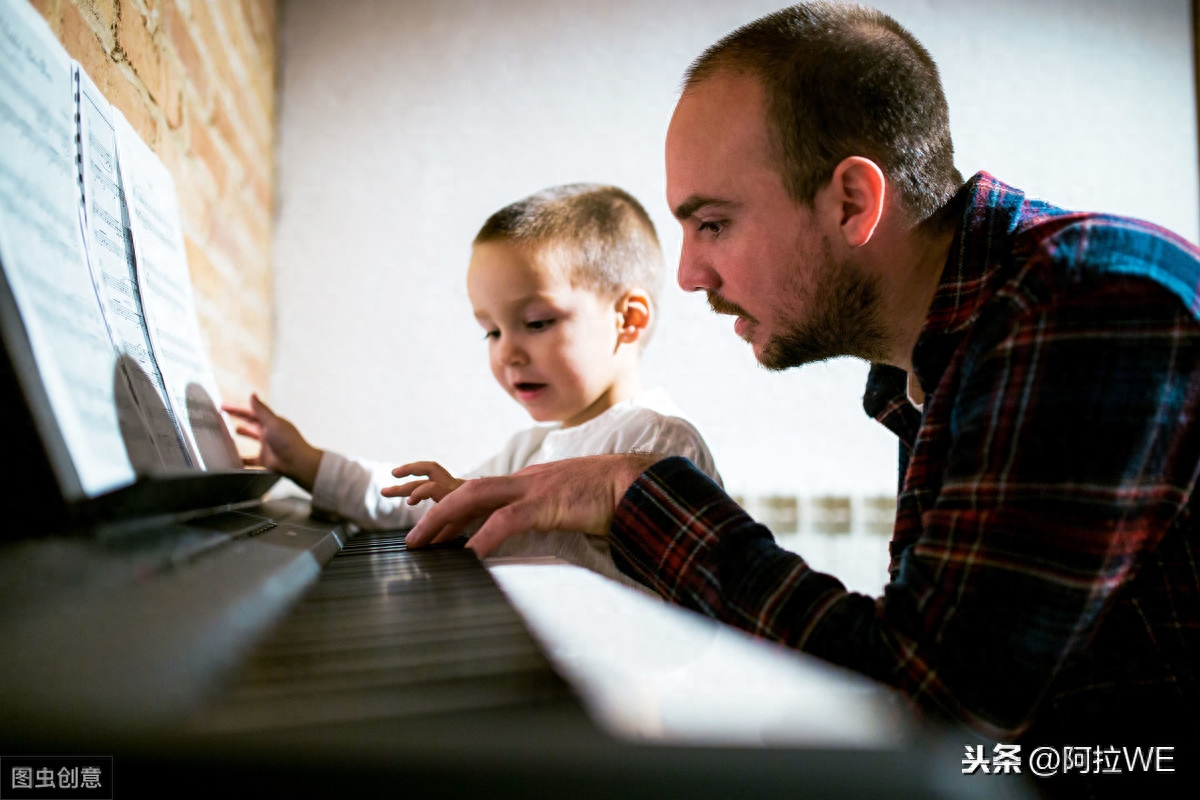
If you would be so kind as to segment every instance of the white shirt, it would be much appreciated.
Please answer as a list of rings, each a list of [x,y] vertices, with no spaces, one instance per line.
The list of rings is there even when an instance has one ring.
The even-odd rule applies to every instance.
[[[575,457],[641,451],[670,456],[684,456],[719,484],[720,478],[704,439],[660,388],[640,393],[616,404],[590,421],[565,429],[559,423],[534,426],[515,435],[498,454],[464,476],[470,478],[512,474],[529,465]],[[315,507],[331,510],[365,528],[403,528],[412,526],[434,503],[430,499],[410,507],[403,498],[385,498],[379,493],[383,487],[397,484],[388,465],[349,458],[327,451],[322,457],[314,484],[312,502]],[[580,565],[629,585],[640,585],[618,571],[610,556],[608,540],[575,532],[528,532],[510,537],[492,554],[497,557],[551,556]]]

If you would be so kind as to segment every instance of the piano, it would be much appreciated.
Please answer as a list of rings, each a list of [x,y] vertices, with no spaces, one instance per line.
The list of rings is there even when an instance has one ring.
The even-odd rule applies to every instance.
[[[312,513],[305,499],[261,499],[274,475],[249,472],[148,476],[96,502],[67,503],[55,487],[23,479],[20,496],[7,487],[0,571],[0,772],[28,755],[97,755],[110,758],[116,796],[136,797],[184,787],[210,793],[241,786],[304,796],[397,794],[407,796],[687,796],[701,798],[798,794],[814,797],[1025,797],[1025,787],[1010,776],[969,777],[959,773],[967,734],[929,730],[918,724],[890,691],[796,653],[784,652],[578,568],[549,565],[485,565],[460,544],[408,551],[401,531],[361,531]],[[597,688],[553,639],[530,632],[541,611],[577,604],[584,660],[608,653],[613,630],[625,630],[625,660],[600,663],[603,671],[646,657],[647,647],[702,662],[724,636],[737,638],[732,656],[675,684],[674,715],[718,698],[733,697],[706,723],[646,727],[644,715],[623,728],[630,707],[662,715],[672,704],[646,695],[645,682]],[[22,456],[27,476],[54,473],[9,359],[0,360],[5,440]],[[738,703],[740,678],[779,681]],[[524,614],[512,602],[523,571],[542,580],[525,580]],[[671,662],[660,674],[684,674]],[[784,730],[764,733],[763,719]]]
[[[471,552],[455,545],[408,552],[400,531],[362,532],[313,517],[301,499],[243,503],[209,512],[165,515],[7,541],[0,549],[0,753],[8,764],[19,754],[111,755],[117,796],[138,796],[184,787],[209,792],[237,786],[311,795],[401,793],[407,796],[673,796],[960,797],[1023,796],[1020,786],[1004,779],[972,781],[960,774],[963,742],[918,728],[886,690],[836,674],[796,654],[795,671],[820,684],[809,708],[822,714],[872,715],[871,724],[849,734],[830,734],[821,719],[795,721],[809,742],[760,746],[685,737],[621,736],[582,700],[588,689],[566,679],[488,570]]]

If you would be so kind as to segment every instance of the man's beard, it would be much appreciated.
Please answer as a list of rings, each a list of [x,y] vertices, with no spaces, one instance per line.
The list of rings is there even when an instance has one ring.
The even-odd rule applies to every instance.
[[[805,304],[805,319],[793,321],[786,331],[771,336],[764,346],[759,361],[766,369],[777,371],[842,356],[851,356],[874,362],[886,358],[885,339],[880,312],[881,301],[878,279],[847,263],[834,264],[829,243],[824,241],[822,251],[822,271],[815,283],[815,288]]]
[[[791,297],[801,298],[808,311],[807,320],[793,321],[784,333],[772,335],[764,346],[759,361],[764,368],[776,371],[847,355],[874,362],[885,359],[885,339],[881,318],[879,281],[847,263],[834,264],[829,241],[824,240],[819,261],[821,272],[817,277],[812,295],[803,299],[805,292],[798,286],[792,286]],[[760,322],[741,307],[710,290],[707,299],[714,312],[742,317],[757,326]],[[776,312],[777,318],[785,318],[792,309],[784,308]]]

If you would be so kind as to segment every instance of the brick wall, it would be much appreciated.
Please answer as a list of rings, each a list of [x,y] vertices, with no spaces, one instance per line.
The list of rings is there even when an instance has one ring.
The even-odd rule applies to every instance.
[[[266,390],[272,337],[271,237],[274,175],[276,0],[32,0],[69,52],[158,155],[174,175],[200,322],[223,397],[242,402],[252,389]]]

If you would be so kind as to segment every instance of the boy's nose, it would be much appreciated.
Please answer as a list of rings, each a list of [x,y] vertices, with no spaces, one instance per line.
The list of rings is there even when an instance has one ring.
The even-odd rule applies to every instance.
[[[528,356],[523,347],[511,337],[501,340],[499,355],[502,363],[506,365],[520,365],[528,362]]]

